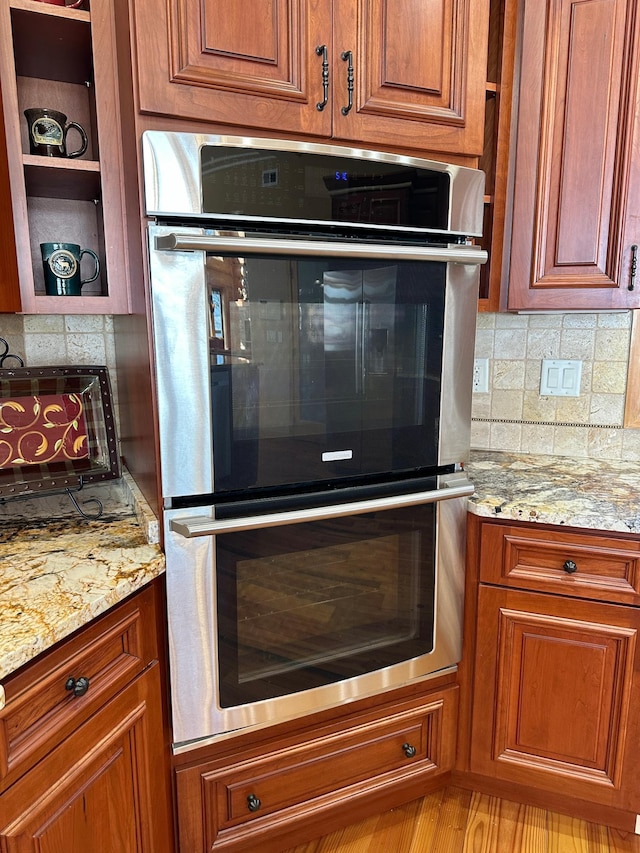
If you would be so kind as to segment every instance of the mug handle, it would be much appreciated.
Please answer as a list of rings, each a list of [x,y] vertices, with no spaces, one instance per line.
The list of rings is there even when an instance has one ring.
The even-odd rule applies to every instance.
[[[72,121],[65,124],[64,133],[65,145],[67,133],[70,128],[75,128],[79,133],[82,140],[82,144],[80,149],[76,151],[67,154],[68,159],[80,156],[87,150],[88,142],[86,134],[83,128],[77,123]]]
[[[95,269],[94,273],[91,277],[81,280],[81,287],[85,284],[95,281],[98,277],[100,272],[100,266],[98,257],[94,251],[87,249],[82,249],[80,253],[80,261],[84,254],[88,254],[92,256],[94,260],[95,264]]]
[[[67,4],[66,5],[67,8],[77,8],[83,4],[84,0],[76,0],[76,2]]]

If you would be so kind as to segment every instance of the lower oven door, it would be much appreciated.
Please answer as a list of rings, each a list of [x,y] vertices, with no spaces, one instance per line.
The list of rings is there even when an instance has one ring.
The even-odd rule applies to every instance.
[[[167,512],[167,571],[174,740],[180,743],[286,719],[386,689],[456,666],[461,649],[464,520],[466,497],[472,490],[465,479],[460,487],[404,496],[393,498],[266,515],[257,518],[214,521],[209,507],[184,519],[184,510]]]

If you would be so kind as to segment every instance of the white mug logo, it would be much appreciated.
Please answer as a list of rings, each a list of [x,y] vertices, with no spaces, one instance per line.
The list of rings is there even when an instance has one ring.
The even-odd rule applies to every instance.
[[[61,249],[53,252],[48,261],[49,266],[52,272],[58,277],[64,279],[72,278],[76,273],[78,266],[75,256],[67,250]]]
[[[33,140],[36,144],[55,145],[61,146],[63,141],[64,134],[63,129],[59,123],[53,119],[48,117],[42,117],[34,121],[31,128]]]

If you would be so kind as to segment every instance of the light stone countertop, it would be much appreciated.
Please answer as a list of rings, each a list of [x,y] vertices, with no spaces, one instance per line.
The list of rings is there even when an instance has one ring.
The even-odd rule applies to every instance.
[[[96,495],[104,502],[103,518],[91,522],[80,517],[66,497],[39,498],[0,505],[0,680],[165,572],[165,560],[158,544],[158,522],[126,471],[121,480],[85,488],[77,497],[80,502]],[[640,469],[622,462],[473,450],[467,472],[477,491],[469,500],[469,511],[487,517],[640,534]]]
[[[80,505],[90,498],[99,497],[104,507],[102,518],[87,521],[80,516],[66,496],[45,497],[9,502],[0,506],[0,680],[165,572],[165,560],[158,543],[158,523],[129,474],[125,472],[119,480],[86,487],[75,495]],[[95,507],[87,503],[86,511],[91,512]]]
[[[598,530],[640,534],[640,466],[634,463],[543,455],[504,453],[473,450],[466,471],[476,490],[469,503],[469,510],[479,516],[568,526]]]

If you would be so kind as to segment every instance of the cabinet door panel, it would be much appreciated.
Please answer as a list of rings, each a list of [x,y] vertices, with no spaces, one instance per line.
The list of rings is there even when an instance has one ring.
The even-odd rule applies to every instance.
[[[286,0],[254,0],[252,10],[255,17],[252,22],[247,19],[246,9],[243,5],[204,3],[199,15],[197,6],[180,2],[173,4],[173,37],[170,43],[173,79],[186,82],[203,83],[228,90],[287,96],[304,99],[300,86],[303,73],[300,64],[300,55],[305,52],[297,37],[301,32],[298,6]]]
[[[7,791],[2,798],[2,822],[0,826],[0,847],[8,853],[31,851],[42,853],[158,853],[171,850],[171,833],[165,803],[159,800],[156,809],[152,809],[152,794],[164,789],[159,777],[163,766],[157,762],[157,731],[160,702],[158,664],[150,669]]]
[[[638,732],[629,712],[638,702],[638,688],[634,678],[640,615],[632,608],[588,603],[481,586],[479,598],[478,647],[476,662],[471,771],[522,784],[635,810],[638,796],[632,760],[638,748]]]
[[[322,100],[322,58],[314,48],[326,44],[330,49],[331,29],[330,6],[317,0],[258,0],[251,4],[221,4],[215,0],[192,3],[185,0],[170,0],[168,4],[138,3],[133,5],[138,53],[138,79],[141,110],[246,127],[287,130],[328,135],[330,131],[330,110],[321,111],[315,105]]]
[[[619,764],[609,752],[608,736],[610,728],[617,723],[616,709],[628,704],[628,696],[619,692],[626,675],[628,681],[629,641],[635,639],[634,633],[608,627],[583,626],[576,621],[502,609],[500,615],[500,656],[503,666],[499,679],[498,694],[508,699],[507,710],[499,706],[494,755],[506,760],[521,761],[537,760],[589,768],[619,783]],[[561,700],[549,703],[549,696]]]
[[[70,798],[62,801],[51,819],[42,820],[43,814],[36,811],[31,834],[38,839],[39,849],[43,853],[60,853],[64,851],[86,851],[109,850],[136,851],[136,830],[130,805],[135,795],[131,775],[126,771],[132,760],[129,741],[125,739],[122,750],[117,743],[102,756],[103,762],[94,767],[94,777],[82,791],[64,791]],[[96,847],[96,839],[100,839],[110,847]]]
[[[612,2],[579,3],[565,9],[560,21],[561,31],[557,47],[559,64],[557,88],[564,93],[564,98],[558,101],[553,119],[552,149],[561,156],[553,159],[549,172],[550,192],[555,201],[549,208],[549,227],[546,237],[544,277],[561,276],[572,268],[577,272],[585,271],[591,277],[604,277],[604,283],[611,283],[606,268],[606,239],[609,209],[605,194],[613,179],[612,170],[615,153],[615,121],[610,127],[606,120],[609,113],[618,113],[619,92],[609,94],[611,79],[620,79],[622,55],[614,50],[615,43],[621,46],[623,30],[616,33],[616,7]],[[592,116],[587,134],[583,125],[584,106],[589,102]],[[608,74],[594,77],[590,72],[594,62]],[[589,49],[591,45],[598,51],[596,55]]]
[[[488,3],[460,0],[337,0],[333,73],[334,83],[334,137],[380,142],[386,145],[405,145],[461,154],[481,154],[483,146],[488,13]],[[343,109],[348,103],[348,74],[342,51],[352,51],[354,79],[353,108],[345,115]]]
[[[440,109],[452,124],[462,125],[460,91],[453,91],[450,59],[454,34],[452,24],[453,0],[428,0],[422,4],[419,0],[374,0],[363,5],[362,12],[365,25],[364,42],[370,46],[369,55],[363,55],[361,110],[378,110],[389,115],[397,114],[419,118]]]
[[[629,272],[623,240],[634,162],[633,128],[637,91],[637,19],[634,0],[538,0],[524,3],[518,125],[517,134],[508,308],[613,308],[636,307],[638,296],[627,289]]]

